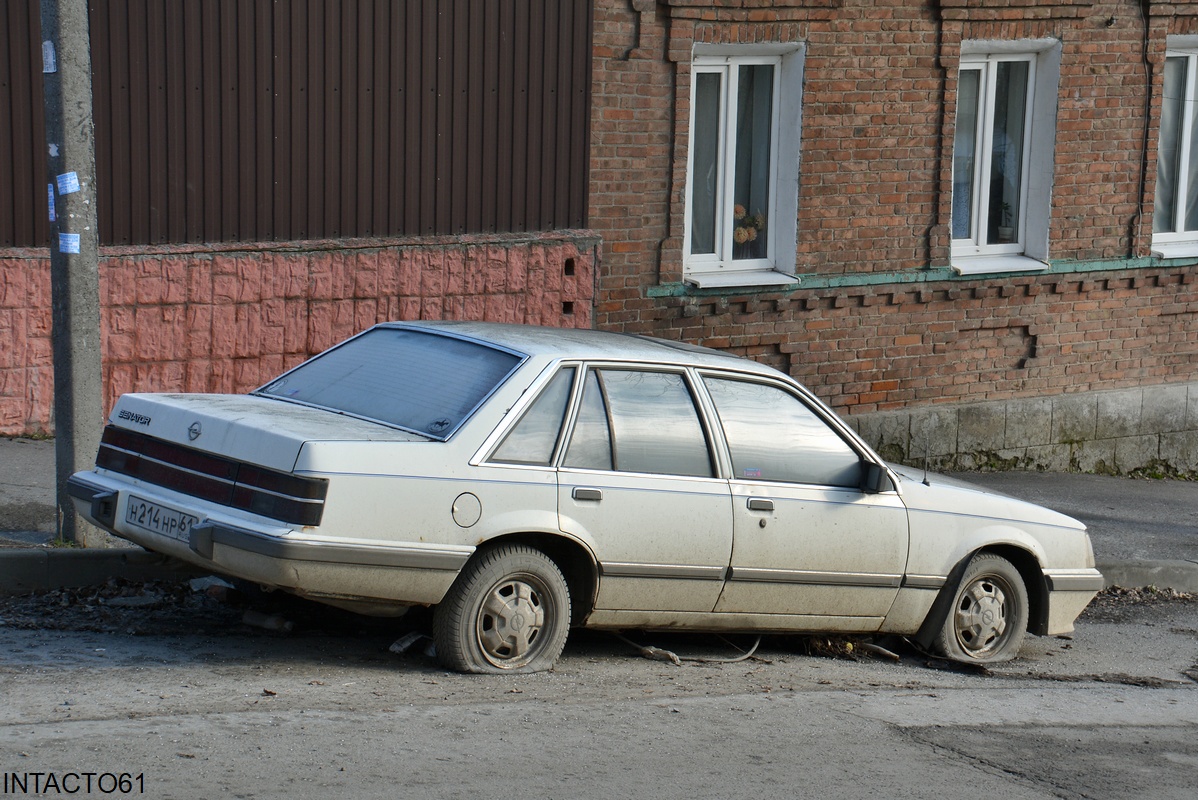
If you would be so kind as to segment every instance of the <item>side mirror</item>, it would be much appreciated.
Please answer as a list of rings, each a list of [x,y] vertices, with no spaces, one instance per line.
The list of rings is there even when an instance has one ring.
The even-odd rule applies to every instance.
[[[870,462],[862,462],[862,483],[861,488],[863,492],[874,494],[895,490],[896,488],[887,471],[881,464]]]

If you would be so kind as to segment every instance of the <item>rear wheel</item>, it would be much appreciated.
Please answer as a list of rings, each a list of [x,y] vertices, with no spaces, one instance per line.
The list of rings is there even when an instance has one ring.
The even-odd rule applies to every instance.
[[[564,648],[570,622],[570,597],[565,579],[554,562],[538,550],[522,545],[504,545],[484,552],[468,563],[434,613],[434,637],[438,658],[449,668],[465,672],[484,673],[535,672],[551,668]]]
[[[954,596],[954,600],[936,638],[935,649],[946,657],[963,662],[988,663],[1010,660],[1017,655],[1027,629],[1028,619],[1028,594],[1020,572],[1006,559],[991,553],[980,553],[969,562]]]

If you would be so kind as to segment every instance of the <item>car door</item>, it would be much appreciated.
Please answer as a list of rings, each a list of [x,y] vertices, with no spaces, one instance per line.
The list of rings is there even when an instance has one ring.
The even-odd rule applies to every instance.
[[[729,578],[715,611],[723,613],[802,615],[811,629],[869,630],[877,627],[895,599],[905,566],[908,548],[907,511],[896,492],[869,493],[862,489],[865,464],[861,454],[806,400],[795,391],[777,383],[709,374],[703,380],[718,416],[731,460],[734,543]]]
[[[593,365],[586,371],[582,394],[558,476],[560,529],[592,543],[599,562],[600,577],[595,611],[711,612],[720,594],[732,548],[732,511],[728,484],[717,476],[709,432],[704,428],[686,371]],[[652,617],[642,616],[636,619],[646,624]]]

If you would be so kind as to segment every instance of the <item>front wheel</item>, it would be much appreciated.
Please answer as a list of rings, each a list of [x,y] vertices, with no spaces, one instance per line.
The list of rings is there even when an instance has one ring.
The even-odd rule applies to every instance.
[[[953,602],[935,640],[935,650],[950,659],[970,663],[991,663],[1009,660],[1017,655],[1027,629],[1029,611],[1027,590],[1019,571],[1006,559],[991,553],[980,553],[970,560],[956,591]]]
[[[445,666],[462,672],[485,673],[536,672],[551,668],[563,650],[570,622],[570,597],[565,579],[554,562],[538,550],[514,543],[486,551],[468,563],[434,613],[433,629],[437,655]]]

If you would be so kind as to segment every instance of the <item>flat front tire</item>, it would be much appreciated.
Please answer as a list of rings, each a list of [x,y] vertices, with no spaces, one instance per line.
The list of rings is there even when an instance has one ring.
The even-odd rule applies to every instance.
[[[570,598],[566,581],[557,565],[544,554],[528,546],[514,544],[501,546],[482,552],[469,562],[434,613],[433,627],[437,656],[446,667],[463,672],[482,673],[526,673],[546,670],[552,667],[563,650],[570,624]]]
[[[968,663],[993,663],[1012,659],[1017,655],[1027,630],[1028,618],[1028,593],[1022,577],[1015,566],[1000,556],[990,553],[981,553],[971,559],[956,590],[953,602],[936,638],[935,650],[950,659]]]

